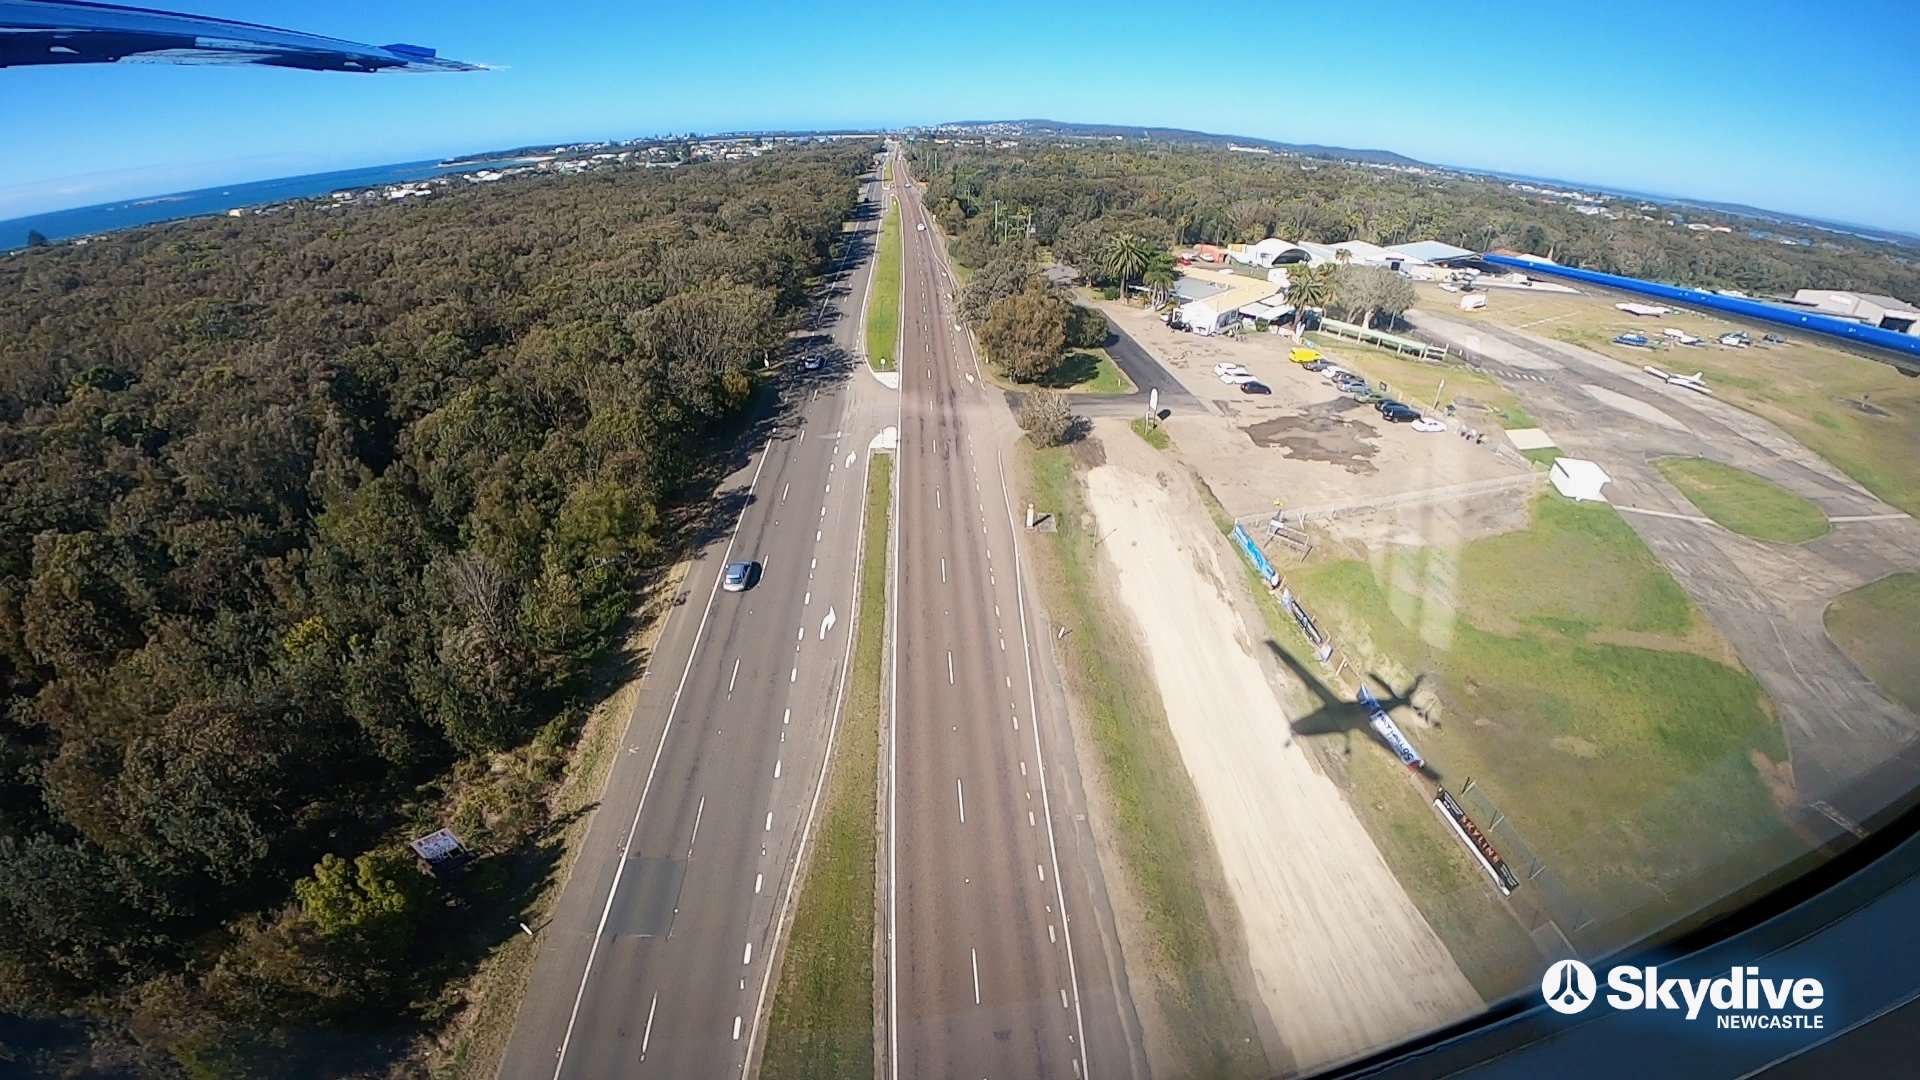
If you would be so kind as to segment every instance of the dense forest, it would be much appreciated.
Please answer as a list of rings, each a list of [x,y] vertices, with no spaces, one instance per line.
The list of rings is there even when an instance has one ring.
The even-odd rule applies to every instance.
[[[640,586],[666,559],[663,516],[686,502],[755,399],[755,369],[781,348],[855,201],[873,145],[778,150],[752,160],[508,180],[401,205],[343,208],[305,203],[273,215],[197,220],[0,257],[0,847],[0,1025],[51,1016],[116,1043],[132,1070],[211,1076],[327,1072],[310,1032],[383,1032],[446,1015],[471,912],[504,886],[487,859],[523,841],[579,715],[588,662],[608,645]],[[454,885],[425,874],[404,841],[451,821],[481,858]]]
[[[1027,140],[1007,150],[970,142],[918,140],[911,145],[917,176],[964,264],[983,267],[1004,245],[1031,241],[1098,281],[1106,278],[1102,257],[1110,237],[1134,233],[1162,246],[1256,241],[1269,236],[1325,243],[1358,240],[1386,245],[1432,238],[1475,250],[1509,248],[1552,257],[1563,264],[1698,287],[1738,289],[1758,295],[1791,295],[1797,288],[1835,288],[1887,294],[1920,303],[1920,267],[1909,261],[1910,250],[1842,237],[1825,237],[1812,246],[1791,246],[1745,234],[1752,224],[1732,217],[1706,219],[1733,227],[1732,233],[1696,232],[1665,223],[1671,212],[1616,200],[1608,206],[1618,218],[1574,213],[1566,200],[1532,196],[1482,178],[1369,167],[1316,158],[1238,153],[1212,147],[1141,141],[1099,143]]]

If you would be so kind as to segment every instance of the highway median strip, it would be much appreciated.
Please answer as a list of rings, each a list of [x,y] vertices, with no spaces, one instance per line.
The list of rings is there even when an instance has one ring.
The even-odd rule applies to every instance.
[[[867,306],[865,344],[868,363],[876,372],[897,370],[897,349],[902,277],[901,218],[898,206],[887,208],[881,231]]]
[[[879,746],[893,455],[874,454],[869,471],[855,636],[842,716],[812,850],[801,872],[805,875],[783,954],[759,1074],[766,1079],[871,1076],[874,1069],[874,935],[875,929]]]

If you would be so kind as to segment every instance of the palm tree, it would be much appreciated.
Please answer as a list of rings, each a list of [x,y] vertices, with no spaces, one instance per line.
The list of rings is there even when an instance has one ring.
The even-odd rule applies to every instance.
[[[1143,285],[1148,287],[1153,303],[1157,307],[1165,303],[1175,281],[1177,274],[1172,256],[1164,251],[1156,251],[1141,276]]]
[[[1136,234],[1127,233],[1113,236],[1107,240],[1102,256],[1102,268],[1119,279],[1122,296],[1125,300],[1128,280],[1140,276],[1151,263],[1156,250],[1150,242]]]
[[[1303,337],[1307,313],[1311,309],[1323,308],[1330,300],[1332,292],[1331,266],[1313,267],[1307,264],[1296,264],[1288,269],[1287,301],[1294,309],[1294,335],[1297,342]]]

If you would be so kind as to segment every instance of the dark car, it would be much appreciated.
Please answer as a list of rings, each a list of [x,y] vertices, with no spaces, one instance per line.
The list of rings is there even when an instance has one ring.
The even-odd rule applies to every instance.
[[[1394,399],[1382,397],[1373,403],[1377,409],[1384,414],[1391,409],[1398,408],[1408,408],[1404,404]]]
[[[1240,384],[1239,389],[1244,394],[1268,395],[1272,393],[1271,389],[1258,381],[1249,381]]]
[[[1390,403],[1381,409],[1383,417],[1393,423],[1408,423],[1420,419],[1422,415],[1417,410],[1399,403]]]

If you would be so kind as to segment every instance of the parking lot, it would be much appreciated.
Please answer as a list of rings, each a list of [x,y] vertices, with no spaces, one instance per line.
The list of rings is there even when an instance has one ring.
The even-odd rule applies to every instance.
[[[1239,518],[1273,512],[1277,500],[1289,511],[1392,497],[1529,474],[1531,466],[1520,458],[1495,453],[1496,442],[1473,443],[1459,437],[1455,420],[1444,433],[1419,432],[1406,423],[1390,423],[1373,407],[1339,391],[1327,379],[1288,360],[1295,343],[1288,335],[1251,333],[1240,339],[1199,336],[1167,329],[1156,316],[1138,307],[1110,303],[1101,305],[1113,323],[1158,358],[1197,403],[1185,410],[1174,409],[1165,426],[1230,515]],[[1246,394],[1223,382],[1212,371],[1218,363],[1238,363],[1273,392],[1269,395]],[[1329,341],[1321,348],[1337,363],[1356,347]],[[1418,410],[1428,403],[1409,401]]]

